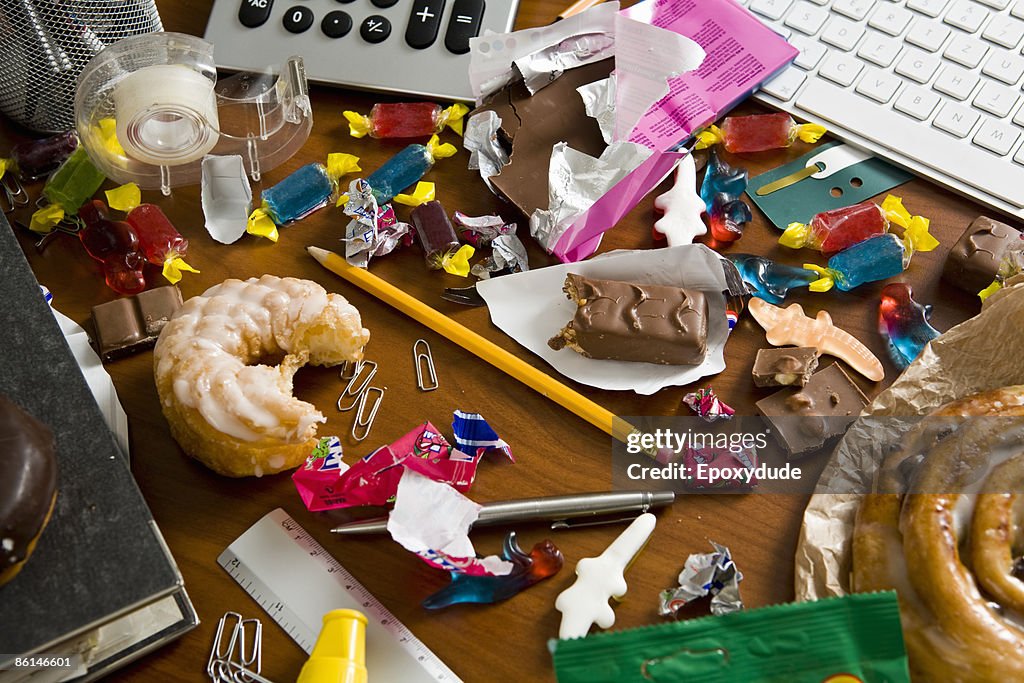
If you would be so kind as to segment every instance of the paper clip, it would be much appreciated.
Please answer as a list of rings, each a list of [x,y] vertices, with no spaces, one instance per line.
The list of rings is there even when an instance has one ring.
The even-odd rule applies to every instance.
[[[351,432],[353,438],[358,442],[363,440],[368,436],[383,397],[385,389],[370,386],[365,389],[358,398],[358,408]],[[372,392],[376,392],[377,396],[370,409],[369,414],[364,416],[367,400],[367,398]]]
[[[273,683],[260,674],[262,666],[262,625],[259,619],[243,619],[239,613],[227,612],[220,618],[207,667],[207,674],[216,683]],[[231,631],[227,634],[228,623],[234,621]]]
[[[414,344],[413,351],[417,382],[418,389],[426,392],[436,390],[439,385],[431,350],[428,342],[423,339],[418,339]],[[425,361],[429,383],[424,383],[424,374],[423,370],[424,362]]]
[[[0,182],[0,187],[5,203],[3,209],[4,213],[11,213],[19,206],[25,206],[29,204],[28,194],[20,181],[14,174],[7,173]]]
[[[376,373],[378,366],[376,362],[363,360],[357,362],[354,367],[354,372],[337,401],[337,409],[342,412],[346,412],[356,407],[363,393],[365,392]],[[352,398],[351,402],[347,406],[343,407],[342,403],[345,398]],[[347,368],[343,367],[341,377],[343,379]],[[359,385],[354,389],[360,377],[364,377]],[[363,372],[364,368],[368,369],[364,376]]]

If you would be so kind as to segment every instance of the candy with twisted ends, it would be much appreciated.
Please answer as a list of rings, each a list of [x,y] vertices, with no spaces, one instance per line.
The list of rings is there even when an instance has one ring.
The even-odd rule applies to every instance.
[[[857,515],[853,541],[853,588],[858,591],[896,590],[913,680],[964,683],[1024,680],[1024,629],[1014,617],[1024,606],[1024,585],[1014,574],[1013,548],[1018,522],[1012,510],[1024,479],[1024,387],[1016,386],[985,392],[943,406],[904,439],[903,446],[884,461],[875,484],[876,492],[865,496]],[[970,420],[953,422],[939,421],[938,416],[971,416]],[[921,463],[907,485],[908,464]],[[977,480],[984,480],[979,495],[964,495],[976,489]],[[1010,450],[1011,457],[988,469]],[[968,562],[961,560],[961,551],[971,556]]]
[[[329,293],[312,281],[266,275],[244,281],[230,279],[185,302],[163,329],[154,352],[155,379],[162,409],[175,439],[187,453],[221,474],[235,477],[275,473],[299,465],[316,445],[316,424],[326,420],[314,406],[292,396],[292,376],[306,363],[329,366],[360,359],[370,333],[362,327],[358,311],[339,294]]]
[[[635,519],[600,556],[581,559],[576,568],[577,580],[556,598],[555,607],[562,615],[559,633],[561,639],[584,637],[594,623],[605,630],[615,624],[615,614],[608,602],[609,598],[619,599],[628,591],[623,573],[635,555],[639,553],[654,530],[656,519],[652,513],[644,513]]]
[[[821,354],[834,356],[846,362],[852,368],[872,381],[880,381],[885,377],[881,362],[859,341],[850,334],[834,325],[828,311],[820,310],[815,318],[806,317],[801,306],[794,303],[784,309],[753,297],[748,304],[752,316],[766,332],[767,341],[774,346],[792,345],[796,346],[815,347]]]
[[[654,230],[665,237],[669,247],[685,244],[691,244],[698,237],[705,235],[707,230],[702,217],[705,207],[705,203],[696,190],[696,169],[692,153],[684,157],[677,167],[673,187],[668,191],[656,197],[654,201],[655,208],[663,212],[663,216],[653,224]]]

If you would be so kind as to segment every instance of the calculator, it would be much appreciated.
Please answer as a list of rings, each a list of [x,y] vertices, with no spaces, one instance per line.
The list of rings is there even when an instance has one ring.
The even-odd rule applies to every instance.
[[[412,95],[430,99],[470,101],[474,99],[468,76],[470,39],[488,30],[503,33],[512,29],[519,0],[216,0],[203,37],[214,45],[214,56],[218,67],[232,71],[256,71],[279,66],[293,55],[302,56],[309,81],[342,86]]]

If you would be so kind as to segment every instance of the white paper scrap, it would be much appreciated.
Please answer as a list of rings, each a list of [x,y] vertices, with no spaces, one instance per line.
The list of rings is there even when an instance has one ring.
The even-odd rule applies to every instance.
[[[236,241],[245,233],[251,208],[252,194],[241,155],[218,156],[208,155],[202,160],[202,175],[201,192],[202,206],[206,220],[206,228],[213,239],[224,244],[230,244]]]

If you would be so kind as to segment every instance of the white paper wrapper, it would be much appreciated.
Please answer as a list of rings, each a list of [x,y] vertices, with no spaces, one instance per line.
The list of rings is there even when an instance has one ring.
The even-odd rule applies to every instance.
[[[728,336],[724,291],[726,283],[719,256],[704,245],[684,245],[677,247],[653,250],[617,251],[583,262],[557,265],[477,282],[477,289],[488,305],[492,322],[519,343],[545,360],[559,373],[578,382],[603,389],[635,391],[640,394],[652,394],[667,386],[684,385],[725,370],[723,350]],[[707,355],[700,366],[671,366],[646,363],[589,359],[569,349],[554,351],[546,343],[575,315],[576,305],[565,297],[561,287],[568,272],[578,273],[593,278],[685,287],[704,291],[708,306]]]
[[[245,233],[250,212],[252,196],[242,157],[238,155],[219,156],[207,155],[202,162],[201,199],[206,222],[206,228],[213,239],[224,244],[233,243]]]
[[[1024,285],[1018,283],[977,315],[934,339],[895,382],[869,405],[863,414],[882,416],[911,416],[925,414],[950,401],[975,393],[1024,382]],[[857,493],[816,493],[808,504],[795,558],[795,588],[798,601],[845,594],[849,589],[853,524],[861,493],[867,491],[884,448],[895,441],[901,432],[898,420],[883,420],[886,431],[879,431],[879,424],[855,424],[841,441],[819,480],[818,491],[836,491],[851,490]]]

